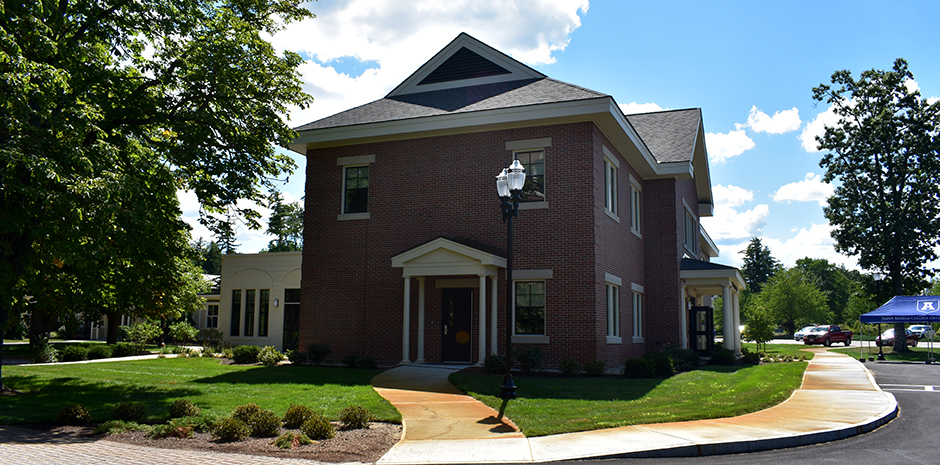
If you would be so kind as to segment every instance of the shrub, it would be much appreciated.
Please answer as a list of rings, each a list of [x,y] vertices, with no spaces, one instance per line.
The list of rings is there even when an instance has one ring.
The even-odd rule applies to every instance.
[[[250,424],[251,418],[258,414],[263,409],[255,403],[250,403],[236,407],[232,412],[230,417],[241,421],[246,424]]]
[[[290,350],[285,351],[285,355],[290,362],[295,365],[298,365],[306,363],[308,358],[307,353],[302,351],[288,349]]]
[[[335,435],[335,428],[322,414],[318,414],[309,419],[301,425],[301,431],[310,438],[314,440],[332,439]]]
[[[563,374],[567,375],[571,375],[578,374],[581,370],[581,365],[573,358],[569,357],[561,358],[559,365],[559,369]]]
[[[201,354],[202,357],[206,357],[209,358],[214,357],[217,353],[217,351],[215,347],[211,345],[207,344],[205,344],[202,349]]]
[[[248,425],[251,430],[251,435],[257,437],[275,437],[280,434],[281,418],[271,410],[263,409],[252,417]]]
[[[282,421],[285,428],[294,429],[300,428],[301,425],[309,419],[314,417],[316,414],[313,410],[306,406],[302,405],[291,404],[286,411]]]
[[[758,353],[751,353],[747,348],[742,348],[742,363],[745,364],[755,365],[760,363],[761,359],[761,355]]]
[[[112,357],[126,357],[131,356],[135,354],[135,347],[132,343],[128,342],[117,342],[111,346]]]
[[[178,344],[188,344],[196,339],[198,332],[192,325],[185,321],[180,321],[169,326],[169,336]]]
[[[261,347],[250,345],[241,345],[233,348],[232,353],[232,358],[235,364],[253,364],[258,362],[258,356],[261,350]]]
[[[203,346],[210,346],[217,350],[219,350],[225,347],[226,343],[224,339],[224,333],[216,328],[206,328],[198,331],[196,335],[196,340],[203,343]]]
[[[264,346],[259,352],[257,357],[259,362],[266,366],[275,366],[283,360],[284,356],[272,346]]]
[[[112,347],[106,344],[94,344],[89,347],[88,359],[93,360],[108,358],[112,357]]]
[[[79,404],[72,404],[64,407],[58,412],[57,423],[61,425],[82,426],[91,422],[91,414],[85,407]]]
[[[584,364],[584,370],[588,375],[595,376],[601,376],[606,374],[606,362],[596,359],[592,359]]]
[[[251,434],[249,426],[242,421],[231,417],[220,421],[212,431],[212,436],[217,439],[224,442],[240,441],[249,438]]]
[[[711,357],[711,363],[717,365],[733,365],[736,360],[734,352],[732,350],[722,347],[716,347],[712,350]]]
[[[701,362],[699,355],[693,349],[685,349],[677,344],[667,344],[663,351],[665,353],[672,359],[674,368],[678,372],[692,371],[699,366]]]
[[[53,345],[46,340],[42,340],[37,343],[30,342],[30,351],[33,363],[55,363],[58,359],[58,352]]]
[[[180,399],[173,402],[169,407],[170,418],[193,417],[200,415],[200,409],[191,401],[187,399]]]
[[[195,428],[192,423],[183,419],[178,418],[176,419],[172,419],[165,424],[154,426],[149,435],[150,438],[157,439],[172,437],[183,439],[192,438],[194,433]]]
[[[342,410],[339,417],[344,429],[367,429],[370,423],[374,418],[367,408],[357,405],[353,406],[350,406]]]
[[[341,363],[346,366],[350,368],[356,367],[356,365],[359,355],[355,354],[350,354],[345,356],[341,359]]]
[[[667,378],[675,375],[675,369],[673,365],[672,360],[665,352],[648,352],[642,357],[648,362],[656,377]]]
[[[142,403],[126,402],[121,402],[112,410],[111,415],[112,419],[133,422],[139,422],[145,417],[145,408]]]
[[[543,353],[540,347],[534,346],[526,346],[519,350],[516,360],[520,368],[523,373],[540,372],[542,371],[542,365]]]
[[[68,345],[62,349],[60,353],[59,353],[61,361],[67,362],[82,361],[89,359],[89,348],[82,345]]]
[[[624,376],[631,379],[650,378],[654,377],[654,371],[647,360],[640,358],[633,358],[625,361],[623,372]]]
[[[287,432],[270,443],[282,449],[292,449],[300,446],[301,445],[308,445],[314,442],[305,434],[295,434],[291,432]]]
[[[326,358],[331,352],[331,350],[327,344],[312,344],[308,346],[307,352],[307,356],[310,362],[316,365],[320,365]]]
[[[377,368],[377,364],[373,357],[369,356],[361,356],[356,359],[355,363],[355,367],[359,368],[372,369]]]
[[[119,434],[132,431],[142,431],[148,433],[152,430],[152,427],[148,425],[142,425],[138,423],[119,420],[109,420],[103,423],[102,423],[95,427],[94,432],[96,434],[100,434],[104,433],[111,434]]]
[[[147,343],[152,340],[158,337],[162,334],[162,330],[156,323],[149,321],[144,321],[133,325],[121,327],[125,339],[129,340],[133,345],[135,350],[133,355],[138,355],[144,352]]]
[[[484,363],[484,369],[486,373],[495,374],[501,373],[505,372],[506,366],[505,357],[495,354],[490,354],[485,358]]]

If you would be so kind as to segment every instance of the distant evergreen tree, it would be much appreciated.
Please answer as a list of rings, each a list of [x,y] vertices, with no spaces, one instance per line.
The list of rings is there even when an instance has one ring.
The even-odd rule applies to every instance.
[[[762,245],[760,238],[754,236],[745,250],[740,252],[744,254],[744,263],[741,269],[744,278],[747,284],[749,292],[755,294],[760,292],[764,283],[766,283],[775,273],[781,269],[781,263],[771,256],[769,248]]]

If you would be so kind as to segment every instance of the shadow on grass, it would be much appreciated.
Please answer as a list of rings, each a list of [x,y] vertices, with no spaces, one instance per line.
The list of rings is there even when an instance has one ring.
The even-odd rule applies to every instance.
[[[37,429],[26,427],[10,427],[0,426],[0,444],[30,444],[35,445],[39,444],[48,445],[70,444],[95,442],[101,439],[103,436],[93,433],[90,427],[74,429],[49,430],[45,428]]]
[[[657,378],[637,379],[629,379],[617,376],[568,378],[564,377],[530,377],[514,375],[514,381],[517,387],[517,397],[523,399],[567,399],[609,401],[630,401],[640,399],[666,380]],[[500,375],[453,373],[449,380],[459,389],[466,392],[497,397],[503,379]]]
[[[4,396],[0,402],[0,424],[6,425],[21,424],[50,424],[56,421],[59,410],[66,405],[80,404],[87,408],[91,414],[93,423],[111,420],[110,415],[115,405],[122,401],[139,402],[143,404],[147,412],[147,419],[157,419],[164,420],[168,415],[168,406],[171,401],[184,397],[198,395],[199,391],[186,388],[151,388],[120,384],[93,382],[73,377],[47,378],[29,375],[25,376],[14,376],[4,375],[4,383],[19,390],[23,394],[12,396]]]
[[[382,370],[358,369],[335,367],[283,365],[275,367],[255,366],[240,370],[228,372],[213,376],[195,379],[191,382],[202,384],[298,384],[323,386],[330,385],[350,387],[351,386],[371,386],[370,382],[371,378]]]

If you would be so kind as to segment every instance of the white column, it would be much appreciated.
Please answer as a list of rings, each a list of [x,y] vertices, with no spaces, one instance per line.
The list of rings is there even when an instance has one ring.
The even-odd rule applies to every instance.
[[[732,310],[735,322],[735,328],[740,328],[739,294],[735,290],[732,294]],[[734,344],[734,350],[736,355],[741,355],[741,335],[739,330],[736,330],[734,334],[735,335]]]
[[[486,274],[479,274],[479,336],[478,365],[482,366],[486,355],[486,301],[487,297],[486,292]]]
[[[498,275],[493,275],[491,279],[492,288],[491,293],[491,308],[490,329],[491,327],[490,336],[491,340],[490,349],[490,354],[497,354],[498,344],[498,331],[497,318],[498,300],[497,295],[498,279]]]
[[[400,363],[402,365],[410,364],[410,349],[409,345],[410,339],[410,276],[404,278],[404,291],[403,324],[402,359]]]
[[[686,287],[684,283],[680,283],[679,302],[679,308],[680,346],[685,349],[689,349],[688,330],[687,324],[689,312],[688,309],[688,303],[686,292]]]
[[[425,277],[422,276],[417,278],[419,285],[419,297],[418,330],[418,350],[416,363],[421,364],[425,363]]]
[[[733,350],[735,349],[734,341],[736,337],[735,335],[738,331],[732,309],[732,299],[730,285],[728,284],[722,284],[723,336],[723,345],[726,349]]]

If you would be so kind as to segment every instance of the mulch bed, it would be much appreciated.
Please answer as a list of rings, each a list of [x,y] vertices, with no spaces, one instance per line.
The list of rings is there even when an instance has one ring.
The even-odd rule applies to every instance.
[[[351,430],[336,430],[336,438],[319,441],[292,449],[281,449],[271,443],[275,438],[251,438],[245,441],[231,442],[221,442],[214,440],[209,433],[195,433],[193,438],[183,439],[176,438],[154,439],[148,438],[145,432],[129,432],[111,435],[95,434],[92,427],[33,425],[21,427],[36,431],[36,436],[32,438],[24,438],[22,442],[45,443],[79,442],[98,440],[105,440],[148,447],[228,453],[314,460],[324,462],[375,462],[400,440],[402,429],[401,425],[385,423],[372,423],[369,429]],[[300,433],[295,430],[282,430],[282,433],[289,432]]]

